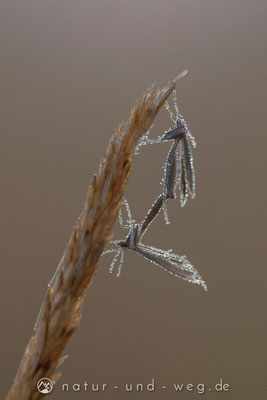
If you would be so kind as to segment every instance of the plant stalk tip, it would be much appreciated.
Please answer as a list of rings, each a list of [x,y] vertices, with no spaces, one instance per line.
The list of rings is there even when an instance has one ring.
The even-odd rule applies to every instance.
[[[185,76],[187,75],[188,71],[189,70],[186,70],[182,71],[173,81],[175,85],[178,81],[179,80]]]

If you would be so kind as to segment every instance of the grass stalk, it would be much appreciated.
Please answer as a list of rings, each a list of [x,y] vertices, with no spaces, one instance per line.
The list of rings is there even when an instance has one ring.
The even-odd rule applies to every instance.
[[[178,79],[186,74],[182,73],[162,89],[148,89],[131,109],[128,119],[125,124],[121,122],[109,142],[105,156],[100,162],[98,173],[94,175],[88,190],[83,210],[74,227],[62,259],[48,287],[32,334],[23,356],[16,377],[5,400],[37,400],[43,396],[36,388],[38,380],[44,376],[56,382],[60,374],[58,368],[64,360],[62,354],[66,346],[79,326],[82,309],[87,289],[92,282],[96,272],[99,258],[111,236],[112,227],[116,219],[126,183],[129,179],[136,146],[138,141],[151,125],[158,112],[174,88]]]

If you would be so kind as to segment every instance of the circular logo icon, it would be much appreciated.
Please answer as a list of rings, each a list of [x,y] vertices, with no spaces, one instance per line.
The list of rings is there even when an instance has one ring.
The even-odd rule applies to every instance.
[[[45,394],[49,394],[53,389],[53,383],[50,379],[46,378],[41,378],[38,382],[37,384],[37,388],[40,393]]]

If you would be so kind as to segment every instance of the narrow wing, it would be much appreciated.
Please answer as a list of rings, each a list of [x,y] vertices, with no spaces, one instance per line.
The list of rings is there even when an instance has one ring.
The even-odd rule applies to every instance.
[[[191,283],[197,284],[202,286],[207,291],[207,287],[204,281],[199,274],[195,267],[187,260],[186,256],[179,256],[175,254],[170,251],[166,251],[152,247],[153,246],[146,246],[140,243],[135,250],[136,252],[160,267],[164,269],[177,277],[179,277]]]

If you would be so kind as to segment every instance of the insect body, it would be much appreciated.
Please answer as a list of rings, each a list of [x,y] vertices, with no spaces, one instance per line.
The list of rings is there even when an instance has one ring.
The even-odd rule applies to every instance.
[[[161,210],[164,200],[164,196],[160,195],[154,203],[141,224],[139,224],[132,220],[129,206],[126,200],[124,198],[124,203],[127,211],[129,220],[127,225],[123,224],[121,212],[119,216],[119,221],[122,227],[130,229],[125,240],[113,241],[117,248],[105,251],[103,254],[111,253],[115,252],[116,253],[110,267],[110,272],[112,272],[115,264],[120,255],[120,263],[118,269],[117,276],[120,275],[124,257],[124,252],[127,250],[131,250],[142,256],[157,265],[166,270],[174,275],[190,282],[202,285],[205,290],[207,289],[205,283],[191,263],[187,260],[186,256],[179,256],[175,254],[170,250],[163,250],[150,246],[144,245],[141,241],[142,238],[149,226]]]
[[[193,198],[195,197],[195,176],[193,164],[193,159],[191,145],[195,148],[196,144],[194,137],[191,134],[185,121],[178,108],[175,89],[173,92],[173,101],[175,109],[175,117],[173,114],[168,103],[166,101],[165,105],[168,112],[175,125],[174,127],[166,131],[164,135],[161,137],[161,141],[166,141],[173,140],[174,142],[168,154],[164,169],[164,176],[163,183],[165,199],[176,198],[176,192],[177,186],[180,192],[180,202],[182,207],[184,206],[189,195]]]
[[[166,223],[169,224],[166,203],[167,199],[176,199],[176,191],[178,187],[180,194],[180,203],[182,207],[185,205],[189,195],[193,198],[195,197],[195,175],[193,163],[192,147],[196,147],[196,143],[194,138],[190,132],[186,123],[183,117],[179,112],[175,88],[173,91],[173,102],[175,110],[175,115],[173,114],[167,101],[165,105],[170,117],[174,123],[174,126],[166,131],[163,136],[160,136],[156,139],[149,139],[149,130],[144,134],[137,145],[136,149],[136,153],[138,153],[140,147],[144,145],[164,142],[169,141],[174,141],[170,149],[164,166],[163,189],[163,203],[164,215]]]

